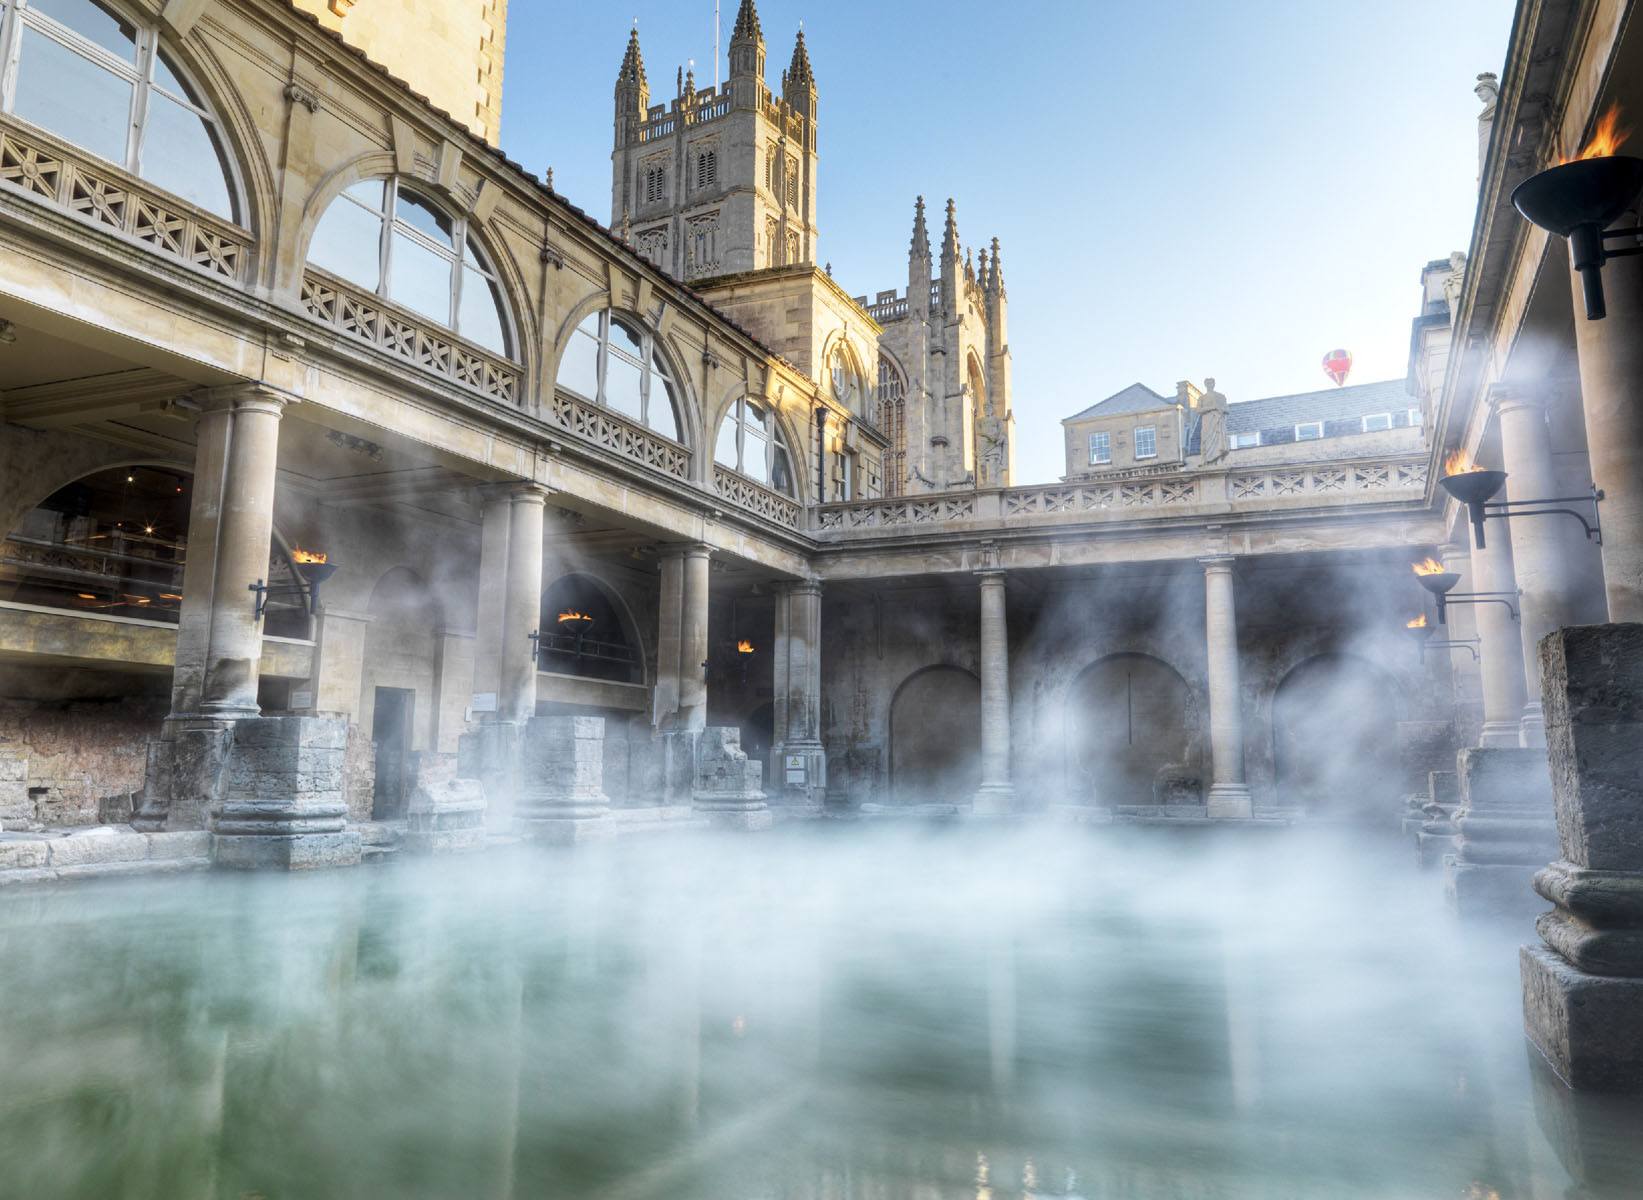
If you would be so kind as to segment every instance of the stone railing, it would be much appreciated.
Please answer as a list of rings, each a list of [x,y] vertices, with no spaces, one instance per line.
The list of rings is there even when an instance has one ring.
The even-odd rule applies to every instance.
[[[673,478],[688,481],[690,474],[691,450],[655,433],[605,408],[556,390],[544,415],[549,422],[586,441]]]
[[[253,239],[249,232],[147,186],[112,165],[75,151],[60,142],[0,118],[0,184],[48,203],[87,222],[120,233],[156,251],[229,281],[244,282],[249,272]]]
[[[1068,524],[1082,516],[1092,520],[1166,518],[1177,514],[1336,506],[1343,504],[1418,499],[1424,495],[1427,472],[1425,459],[1411,459],[1302,464],[1257,470],[1131,476],[1021,488],[943,493],[820,506],[814,509],[813,529],[823,532],[924,527],[954,523],[1007,524],[1040,518]]]
[[[723,466],[714,465],[714,488],[718,495],[738,508],[762,517],[788,529],[799,530],[803,511],[798,502]]]
[[[406,312],[310,266],[304,273],[301,289],[301,303],[310,316],[328,326],[488,398],[513,407],[522,404],[522,368],[460,339],[434,324]]]

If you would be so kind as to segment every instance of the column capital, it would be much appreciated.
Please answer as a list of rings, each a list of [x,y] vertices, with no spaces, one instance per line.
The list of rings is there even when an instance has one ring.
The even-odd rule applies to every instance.
[[[191,392],[184,398],[188,405],[196,407],[201,414],[220,412],[260,412],[277,417],[282,415],[286,405],[293,402],[293,398],[260,381],[198,389]]]
[[[1007,569],[995,565],[974,570],[972,574],[981,581],[984,585],[989,583],[1004,584],[1009,573]]]
[[[1237,560],[1235,556],[1227,555],[1202,557],[1197,560],[1205,569],[1206,574],[1229,574]]]
[[[822,594],[823,588],[822,581],[815,579],[789,580],[779,581],[775,586],[777,593],[785,595],[805,595],[818,596]]]
[[[718,548],[704,542],[681,542],[679,543],[664,543],[658,547],[658,553],[664,557],[708,557],[717,552]]]
[[[1487,394],[1487,402],[1498,414],[1513,411],[1527,409],[1543,411],[1548,407],[1549,399],[1544,388],[1526,384],[1500,381],[1490,385]]]
[[[507,485],[507,497],[512,504],[544,506],[548,498],[554,491],[544,485],[532,482],[524,482]]]

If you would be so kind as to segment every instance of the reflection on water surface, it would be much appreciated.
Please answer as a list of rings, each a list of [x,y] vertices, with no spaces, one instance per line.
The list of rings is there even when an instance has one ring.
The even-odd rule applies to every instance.
[[[1643,1195],[1643,1123],[1613,1102],[1575,1101],[1531,1065],[1520,1032],[1514,945],[1533,931],[1461,929],[1444,912],[1439,881],[1406,868],[1404,847],[1290,831],[1231,838],[1142,830],[912,830],[850,825],[749,837],[643,837],[573,854],[528,852],[300,877],[191,876],[0,896],[0,1195],[48,1198],[582,1198],[696,1200],[1135,1200],[1335,1200]]]

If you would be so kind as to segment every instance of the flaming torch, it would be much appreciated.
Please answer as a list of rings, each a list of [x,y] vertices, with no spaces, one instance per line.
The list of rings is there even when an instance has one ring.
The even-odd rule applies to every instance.
[[[1423,641],[1431,635],[1432,631],[1425,614],[1423,613],[1416,618],[1406,622],[1405,629],[1417,642]]]
[[[1452,496],[1467,507],[1470,521],[1474,530],[1475,545],[1480,550],[1486,548],[1484,525],[1486,517],[1485,506],[1503,487],[1508,475],[1504,472],[1487,470],[1471,461],[1463,450],[1457,450],[1445,458],[1444,473],[1439,482]]]
[[[1596,321],[1607,316],[1600,269],[1609,258],[1643,253],[1643,248],[1606,248],[1607,239],[1639,235],[1638,228],[1606,230],[1607,226],[1621,216],[1643,190],[1643,159],[1617,154],[1631,131],[1621,127],[1619,105],[1613,105],[1598,122],[1591,141],[1573,161],[1566,160],[1524,181],[1515,190],[1511,200],[1521,215],[1535,225],[1568,240],[1573,269],[1581,276],[1587,318]]]
[[[737,642],[736,649],[737,653],[743,655],[751,655],[755,653],[755,648],[752,642],[746,639],[742,639]]]

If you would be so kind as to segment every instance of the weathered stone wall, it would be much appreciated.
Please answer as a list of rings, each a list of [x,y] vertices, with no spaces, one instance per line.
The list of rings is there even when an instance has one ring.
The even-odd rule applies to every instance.
[[[48,825],[90,825],[99,823],[103,801],[138,791],[143,783],[147,741],[156,734],[167,707],[164,697],[138,697],[109,700],[31,701],[0,699],[0,760],[9,758],[26,763],[26,784],[30,821]]]

